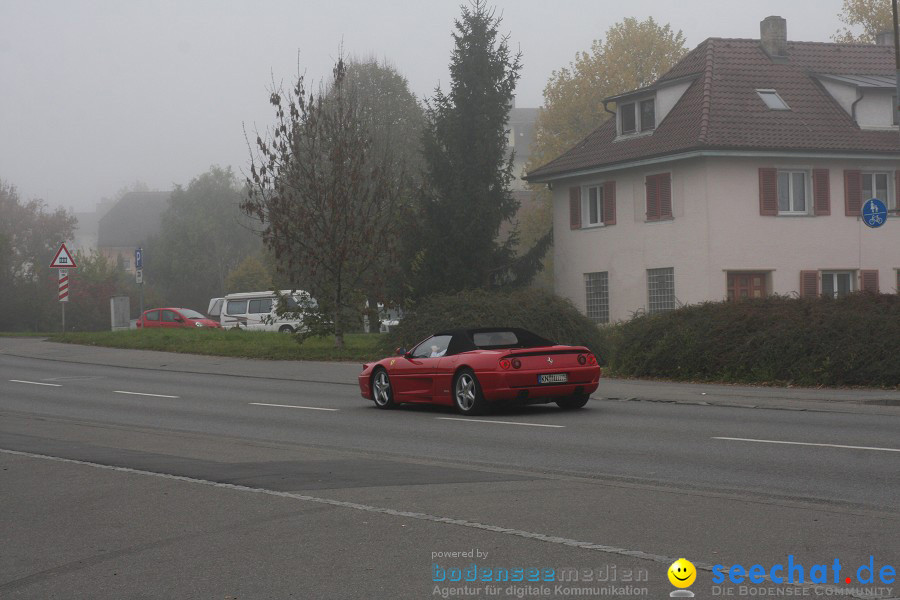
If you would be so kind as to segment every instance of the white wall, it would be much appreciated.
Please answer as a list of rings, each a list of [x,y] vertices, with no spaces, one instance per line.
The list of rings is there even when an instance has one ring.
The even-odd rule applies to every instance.
[[[892,98],[896,90],[882,90],[865,90],[862,100],[856,106],[857,121],[860,127],[865,128],[881,128],[893,126],[893,112]]]
[[[627,319],[634,311],[647,308],[646,268],[674,267],[676,298],[683,303],[725,299],[727,293],[726,270],[771,270],[769,293],[788,294],[798,291],[800,270],[842,270],[879,269],[880,291],[895,292],[896,269],[900,267],[900,218],[893,218],[877,231],[866,228],[858,218],[844,216],[844,168],[879,168],[893,172],[900,164],[834,160],[765,160],[742,158],[708,158],[684,160],[653,168],[629,169],[606,175],[554,183],[554,275],[556,292],[569,298],[584,311],[586,304],[583,273],[605,270],[609,273],[610,321]],[[760,217],[758,171],[760,167],[811,169],[830,168],[831,216]],[[569,227],[569,185],[599,183],[611,178],[617,182],[617,225],[572,231]],[[674,220],[660,222],[645,222],[644,178],[649,174],[671,171]]]

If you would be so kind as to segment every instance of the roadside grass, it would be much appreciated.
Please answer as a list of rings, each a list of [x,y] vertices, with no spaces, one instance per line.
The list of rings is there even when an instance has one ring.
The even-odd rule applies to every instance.
[[[55,334],[51,332],[24,332],[0,332],[0,337],[7,337],[11,338],[22,337],[49,337]]]
[[[361,333],[345,335],[345,348],[341,351],[334,348],[333,338],[311,338],[300,344],[290,335],[271,332],[253,332],[237,330],[200,329],[136,330],[96,332],[77,332],[46,334],[50,341],[86,345],[207,355],[276,360],[364,361],[382,358],[377,348],[380,334],[367,334]]]

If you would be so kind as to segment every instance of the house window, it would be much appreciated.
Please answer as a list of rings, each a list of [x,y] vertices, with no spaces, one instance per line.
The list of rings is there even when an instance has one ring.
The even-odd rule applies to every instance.
[[[790,108],[774,89],[757,89],[756,92],[770,110],[790,110]]]
[[[594,226],[602,224],[603,220],[603,190],[602,186],[592,186],[586,188],[586,193],[583,206],[583,226]]]
[[[636,130],[636,123],[635,104],[633,103],[623,104],[620,110],[621,116],[621,133],[634,133]]]
[[[655,103],[654,99],[650,99],[640,102],[640,119],[641,131],[647,131],[655,128]]]
[[[649,313],[655,313],[668,311],[675,309],[674,280],[674,268],[647,269],[649,302]]]
[[[898,111],[898,96],[892,96],[892,124],[895,126],[900,125],[900,111]]]
[[[848,294],[854,291],[853,284],[854,277],[852,271],[838,271],[830,272],[826,271],[821,273],[822,295],[837,298]]]
[[[608,272],[584,273],[585,282],[587,317],[598,323],[609,323]]]
[[[807,174],[803,171],[778,171],[777,178],[778,208],[779,214],[807,214]]]
[[[891,206],[895,203],[889,194],[889,183],[891,178],[887,172],[864,172],[861,174],[862,196],[863,201],[875,198],[883,201],[886,205]]]
[[[727,297],[729,301],[734,301],[749,298],[761,298],[766,296],[766,273],[760,272],[753,273],[737,272],[727,272]]]

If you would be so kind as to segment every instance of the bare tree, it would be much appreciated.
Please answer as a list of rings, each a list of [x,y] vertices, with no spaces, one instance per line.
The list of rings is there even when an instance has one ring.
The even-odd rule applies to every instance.
[[[318,301],[313,314],[307,314],[310,335],[333,333],[336,347],[343,348],[345,330],[364,310],[364,292],[383,286],[393,268],[398,236],[396,215],[404,181],[389,151],[372,151],[371,135],[359,112],[360,101],[346,79],[346,65],[341,57],[333,69],[333,78],[318,95],[307,94],[301,75],[291,89],[274,88],[269,99],[276,112],[275,126],[264,136],[256,134],[256,151],[252,153],[248,197],[242,204],[243,211],[262,220],[264,243],[275,252],[281,270],[303,286]]]

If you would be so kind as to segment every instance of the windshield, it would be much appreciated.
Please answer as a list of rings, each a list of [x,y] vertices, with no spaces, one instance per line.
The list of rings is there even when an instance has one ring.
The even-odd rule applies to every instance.
[[[195,311],[188,309],[180,309],[181,314],[185,317],[191,319],[206,319],[205,316]]]

